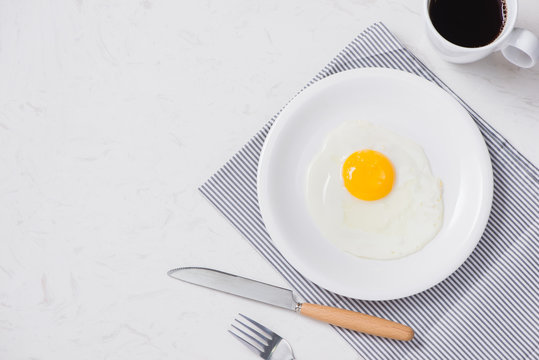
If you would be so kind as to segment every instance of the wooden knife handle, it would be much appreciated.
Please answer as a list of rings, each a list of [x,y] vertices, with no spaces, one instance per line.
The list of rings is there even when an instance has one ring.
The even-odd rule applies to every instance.
[[[323,321],[327,323],[348,329],[372,335],[398,340],[408,341],[412,339],[414,335],[414,331],[409,327],[405,325],[388,320],[348,310],[326,306],[307,303],[302,303],[300,313],[311,318]]]

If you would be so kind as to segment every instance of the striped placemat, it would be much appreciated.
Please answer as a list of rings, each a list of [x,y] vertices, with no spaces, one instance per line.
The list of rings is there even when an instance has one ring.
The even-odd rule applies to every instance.
[[[452,275],[440,284],[422,293],[399,300],[378,302],[362,301],[341,296],[325,290],[306,279],[291,266],[276,249],[266,231],[257,203],[256,179],[259,155],[266,136],[277,114],[229,161],[200,188],[201,192],[275,268],[306,301],[351,309],[409,324],[417,333],[412,342],[399,342],[365,335],[339,328],[334,329],[366,359],[539,359],[539,217],[539,170],[523,156],[407,49],[398,40],[382,23],[375,23],[357,37],[311,80],[306,86],[337,72],[361,67],[385,67],[410,72],[434,82],[457,99],[476,122],[484,137],[490,152],[494,173],[494,198],[491,216],[483,236],[470,258]]]

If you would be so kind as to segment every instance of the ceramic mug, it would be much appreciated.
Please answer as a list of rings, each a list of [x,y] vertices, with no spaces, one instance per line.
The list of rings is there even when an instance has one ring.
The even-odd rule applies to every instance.
[[[455,63],[470,63],[481,59],[496,51],[501,50],[506,59],[517,66],[524,68],[532,68],[539,60],[539,39],[531,32],[525,29],[515,27],[518,8],[517,0],[505,0],[506,11],[505,23],[502,30],[496,39],[487,45],[479,47],[463,47],[455,44],[445,39],[435,28],[431,20],[429,13],[429,7],[431,0],[425,0],[423,10],[426,21],[427,34],[431,42],[445,60]]]

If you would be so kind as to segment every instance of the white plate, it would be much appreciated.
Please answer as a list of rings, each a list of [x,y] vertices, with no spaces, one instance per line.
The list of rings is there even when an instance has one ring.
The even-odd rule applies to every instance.
[[[434,84],[420,77],[396,70],[378,69],[362,69],[338,73],[316,83],[306,89],[290,102],[278,117],[265,142],[258,169],[258,192],[260,208],[267,228],[276,246],[290,263],[306,277],[324,288],[346,296],[368,300],[386,300],[408,296],[428,289],[446,278],[460,266],[472,252],[486,226],[492,201],[492,169],[486,145],[476,125],[465,110],[451,96]],[[397,260],[374,260],[359,258],[344,252],[323,237],[318,231],[308,212],[305,196],[306,173],[313,156],[319,152],[327,133],[345,120],[354,118],[368,120],[408,137],[422,146],[430,162],[433,174],[443,181],[444,223],[438,235],[419,252]]]

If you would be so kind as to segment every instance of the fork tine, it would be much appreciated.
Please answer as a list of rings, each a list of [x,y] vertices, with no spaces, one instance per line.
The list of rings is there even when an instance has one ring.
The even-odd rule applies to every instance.
[[[255,321],[240,313],[240,315],[249,322],[245,323],[236,318],[233,320],[245,328],[245,332],[233,322],[231,326],[233,330],[228,330],[228,332],[235,337],[252,351],[262,358],[267,360],[276,354],[288,355],[288,359],[294,359],[293,351],[289,343],[284,339],[265,326]]]
[[[240,313],[238,314],[256,326],[260,329],[266,332],[270,337],[277,336],[279,336],[276,334],[268,328],[252,319]]]
[[[249,338],[254,341],[262,347],[263,350],[267,345],[263,343],[259,340],[254,337],[243,330],[239,328],[232,324],[231,325],[231,326]],[[248,328],[251,330],[253,329]]]
[[[266,335],[258,331],[254,328],[253,327],[248,325],[237,319],[235,319],[235,321],[242,325],[253,333],[257,335],[262,339],[267,341],[271,340],[271,337],[269,337]]]
[[[261,356],[263,352],[256,347],[233,332],[229,330],[228,331],[228,332],[238,339],[241,342],[252,351],[259,356]]]

